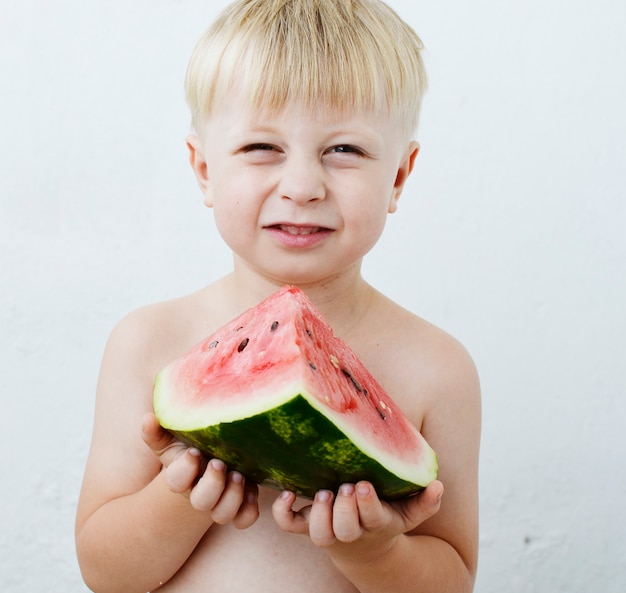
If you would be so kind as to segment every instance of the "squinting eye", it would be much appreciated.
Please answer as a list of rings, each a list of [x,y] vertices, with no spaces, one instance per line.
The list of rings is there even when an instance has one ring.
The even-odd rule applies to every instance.
[[[359,155],[363,155],[364,153],[362,150],[352,145],[338,145],[331,148],[329,152],[340,153],[351,153]]]
[[[256,144],[251,144],[244,147],[243,150],[244,152],[261,151],[270,151],[274,149],[275,148],[271,145],[262,143],[254,143]]]

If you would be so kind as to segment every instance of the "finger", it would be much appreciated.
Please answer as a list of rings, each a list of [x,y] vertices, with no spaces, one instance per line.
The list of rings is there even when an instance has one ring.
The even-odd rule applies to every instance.
[[[339,489],[333,508],[332,526],[336,539],[342,542],[352,542],[359,538],[362,534],[363,530],[360,524],[359,515],[356,499],[355,486],[352,484],[344,484]]]
[[[200,452],[196,448],[188,449],[167,467],[165,471],[166,481],[171,491],[178,493],[183,493],[190,489],[193,485],[199,473],[202,457]]]
[[[312,541],[316,546],[325,547],[332,545],[336,540],[333,528],[333,492],[326,490],[321,490],[316,493],[314,501],[310,511],[309,522],[309,534]]]
[[[436,480],[430,483],[427,488],[417,495],[406,498],[392,504],[399,512],[403,519],[404,523],[403,531],[407,531],[416,527],[438,512],[443,494],[443,484]]]
[[[190,493],[190,502],[195,509],[201,511],[211,511],[219,500],[224,490],[226,479],[226,466],[221,460],[213,459],[208,463],[204,472]]]
[[[213,508],[211,512],[213,520],[219,524],[226,524],[232,522],[237,515],[240,508],[244,500],[244,488],[245,480],[243,475],[235,470],[228,473],[223,492],[219,500]]]
[[[371,483],[364,481],[357,483],[355,488],[356,494],[356,499],[360,522],[361,526],[368,531],[372,531],[381,529],[391,522],[392,518],[388,507],[384,507]]]
[[[244,496],[243,501],[233,521],[233,526],[239,529],[245,529],[253,524],[259,518],[258,495],[258,486],[254,483],[246,481],[244,488]]]
[[[296,495],[292,492],[285,490],[277,497],[272,506],[272,514],[277,525],[283,530],[289,533],[302,534],[307,534],[309,527],[309,515],[312,507],[308,505],[298,511],[293,511],[293,505],[296,500]]]

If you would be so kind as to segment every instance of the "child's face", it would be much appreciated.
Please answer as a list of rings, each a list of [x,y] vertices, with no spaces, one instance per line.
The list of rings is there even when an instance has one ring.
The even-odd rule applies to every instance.
[[[270,114],[250,109],[244,102],[236,100],[215,110],[197,136],[189,137],[191,161],[208,205],[214,208],[215,220],[221,235],[237,256],[236,260],[275,281],[297,284],[318,282],[358,269],[362,258],[374,245],[382,232],[387,214],[394,211],[405,180],[411,170],[418,148],[415,142],[407,142],[399,125],[383,114],[355,113],[346,116],[323,110],[316,112],[306,111],[295,105]]]

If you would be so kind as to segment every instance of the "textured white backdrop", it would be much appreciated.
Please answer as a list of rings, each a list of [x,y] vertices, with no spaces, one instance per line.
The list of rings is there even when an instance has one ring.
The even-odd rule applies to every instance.
[[[484,393],[484,426],[481,471],[481,556],[477,593],[622,593],[626,586],[626,441],[623,428],[626,418],[626,204],[626,81],[625,5],[619,0],[565,0],[409,2],[390,2],[416,29],[426,43],[431,85],[424,107],[419,137],[422,149],[413,178],[381,242],[367,259],[366,276],[393,298],[459,337],[474,355],[481,374]],[[112,325],[131,308],[194,290],[227,271],[230,262],[188,169],[184,144],[189,122],[181,91],[186,62],[196,38],[224,2],[191,0],[23,1],[0,4],[0,478],[0,582],[8,593],[41,591],[84,592],[72,547],[74,510],[90,436],[94,387],[103,346]]]

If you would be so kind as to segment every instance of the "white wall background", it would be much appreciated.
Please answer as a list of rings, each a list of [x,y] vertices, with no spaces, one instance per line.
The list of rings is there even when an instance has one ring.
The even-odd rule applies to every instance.
[[[481,472],[481,560],[477,589],[481,593],[622,593],[626,588],[626,438],[626,311],[626,81],[625,5],[619,0],[566,0],[390,2],[416,28],[426,43],[431,83],[420,130],[422,153],[398,215],[391,217],[385,237],[367,261],[366,276],[395,299],[459,337],[473,353],[481,373],[484,392],[484,429]],[[189,125],[181,84],[192,44],[225,1],[187,0],[82,1],[4,0],[0,5],[0,356],[0,582],[7,593],[40,591],[84,592],[72,547],[74,510],[90,437],[94,388],[103,345],[113,324],[132,307],[191,291],[224,273],[230,264],[187,166],[184,139]]]

